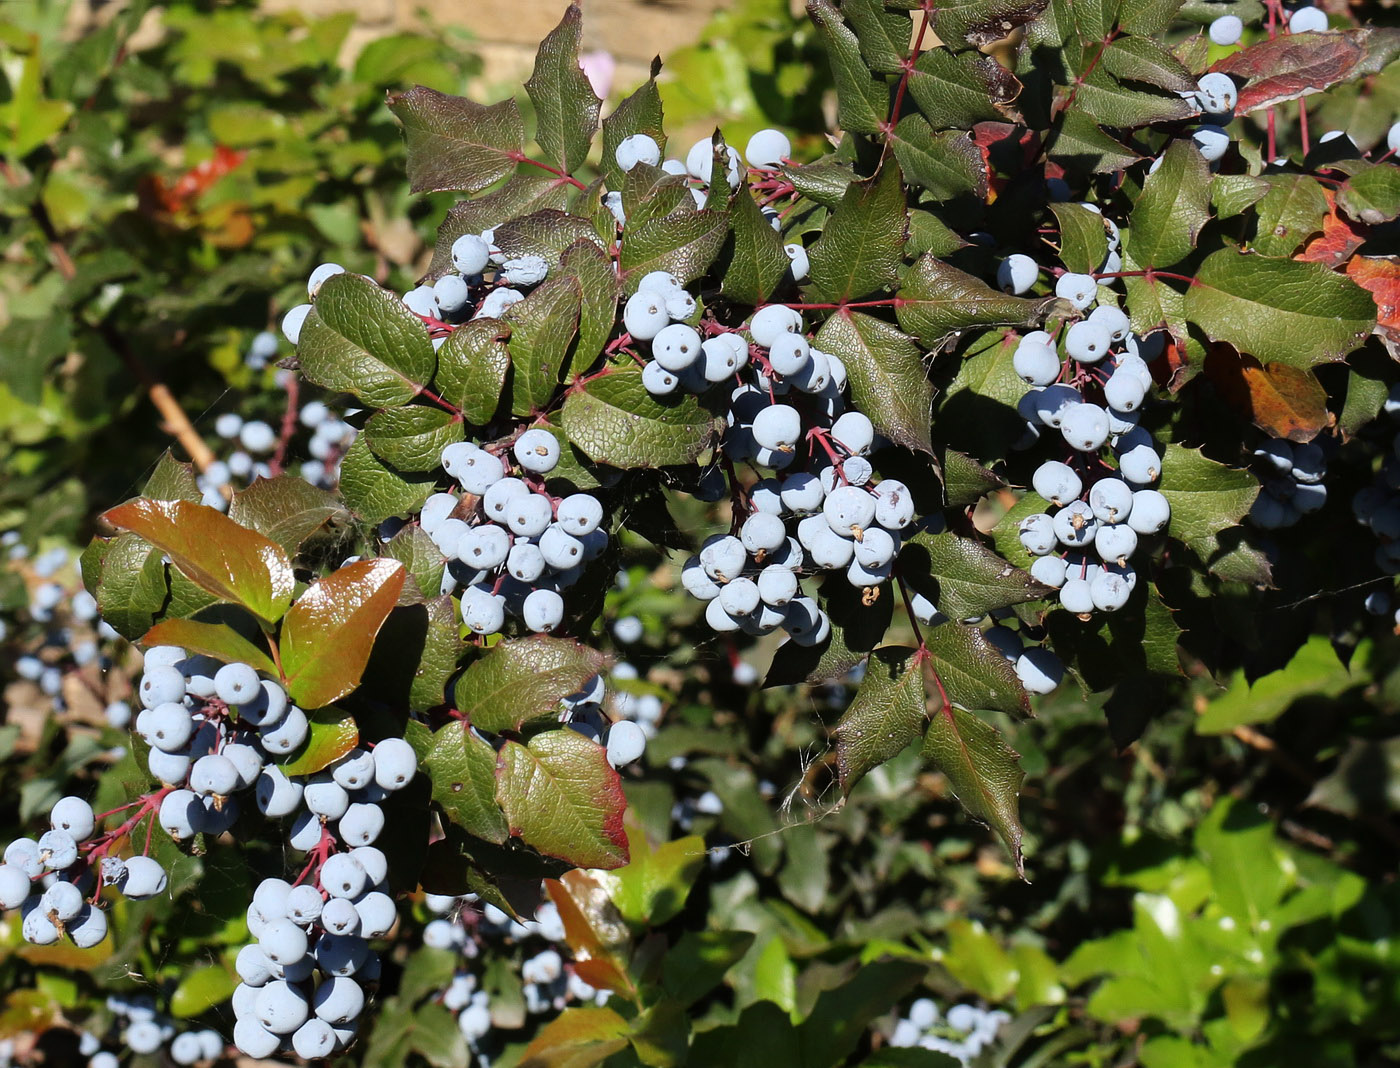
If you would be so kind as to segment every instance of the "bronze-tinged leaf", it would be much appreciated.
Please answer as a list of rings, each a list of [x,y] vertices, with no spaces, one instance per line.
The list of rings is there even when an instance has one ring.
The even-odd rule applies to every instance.
[[[1353,281],[1370,292],[1377,309],[1377,333],[1392,343],[1400,343],[1400,257],[1379,257],[1357,256],[1348,261],[1346,272]]]
[[[1299,442],[1310,441],[1331,424],[1332,418],[1326,406],[1327,393],[1312,371],[1278,363],[1263,365],[1253,357],[1239,352],[1228,345],[1212,345],[1207,355],[1204,368],[1206,375],[1229,404],[1241,415],[1272,436]]]
[[[488,106],[417,85],[409,91],[388,97],[387,105],[403,125],[408,157],[408,175],[413,192],[459,190],[470,193],[480,192],[511,173],[520,154],[524,133],[519,107],[513,99]]]
[[[1336,196],[1333,190],[1324,188],[1323,193],[1330,207],[1322,222],[1322,232],[1310,240],[1293,258],[1306,262],[1317,262],[1335,268],[1350,260],[1354,252],[1364,244],[1368,236],[1368,228],[1345,217],[1336,210]]]
[[[360,680],[379,629],[398,599],[408,573],[399,560],[381,559],[369,561],[357,561],[310,585],[285,616],[279,643],[281,663],[289,694],[296,703],[307,709],[320,708],[353,691]]]
[[[354,749],[359,740],[358,724],[350,713],[338,708],[323,708],[308,716],[308,737],[290,761],[279,766],[285,775],[311,775],[327,767]]]
[[[589,1068],[600,1065],[612,1055],[627,1048],[633,1026],[612,1009],[605,1007],[573,1007],[566,1010],[543,1027],[523,1052],[518,1068]]]
[[[558,909],[567,944],[584,977],[591,985],[630,997],[635,996],[636,989],[627,971],[631,935],[626,923],[609,894],[607,881],[589,871],[575,870],[564,874],[559,880],[545,880],[544,888]]]
[[[1235,114],[1241,115],[1324,90],[1344,81],[1377,71],[1400,51],[1400,29],[1370,27],[1341,31],[1281,35],[1232,53],[1219,60],[1211,69],[1248,82],[1240,91]]]
[[[214,624],[185,619],[172,619],[156,624],[141,638],[141,643],[148,647],[160,645],[178,646],[193,654],[202,654],[228,663],[243,662],[271,677],[279,676],[277,670],[269,656],[226,624]]]
[[[187,578],[219,599],[243,606],[266,625],[276,622],[289,607],[294,590],[294,579],[290,561],[282,548],[264,536],[238,524],[213,508],[185,500],[165,501],[138,498],[106,511],[101,519],[115,527],[135,533],[160,549]]]

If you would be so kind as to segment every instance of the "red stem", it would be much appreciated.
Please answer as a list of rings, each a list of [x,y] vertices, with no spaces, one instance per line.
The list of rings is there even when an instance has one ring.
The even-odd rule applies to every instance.
[[[507,157],[514,162],[530,164],[556,176],[572,185],[579,190],[583,190],[587,188],[585,184],[555,167],[529,157],[520,152],[507,153]]]
[[[269,468],[273,477],[280,475],[283,470],[287,451],[295,431],[299,404],[299,380],[296,374],[289,372],[287,380],[287,401],[283,416],[276,450],[269,463]]]

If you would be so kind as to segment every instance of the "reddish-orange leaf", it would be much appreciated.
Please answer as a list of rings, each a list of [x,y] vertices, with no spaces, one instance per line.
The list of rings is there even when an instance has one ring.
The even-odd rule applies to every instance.
[[[355,562],[312,584],[285,615],[279,643],[280,657],[288,692],[296,703],[305,708],[320,708],[351,692],[358,685],[378,631],[397,601],[408,573],[398,560],[379,559]]]
[[[1329,213],[1324,217],[1322,233],[1312,238],[1294,258],[1306,262],[1318,262],[1334,268],[1343,264],[1366,241],[1368,229],[1337,213],[1334,190],[1324,188],[1323,192],[1329,204]]]
[[[1326,33],[1284,34],[1229,54],[1211,68],[1249,82],[1239,92],[1236,113],[1241,115],[1328,88],[1347,79],[1366,60],[1372,31],[1368,29]]]
[[[175,566],[195,583],[222,600],[242,605],[268,625],[279,619],[290,604],[295,587],[291,564],[283,549],[263,535],[242,526],[211,507],[185,500],[163,501],[139,498],[106,511],[102,518],[114,527],[134,532],[167,554]]]
[[[1392,342],[1400,342],[1400,257],[1377,257],[1355,256],[1347,263],[1346,272],[1356,283],[1371,292],[1377,306],[1377,330]]]
[[[1262,365],[1254,357],[1239,353],[1229,345],[1212,345],[1205,362],[1205,374],[1230,405],[1270,435],[1299,442],[1309,441],[1331,424],[1332,417],[1326,408],[1326,391],[1311,371],[1277,363]]]
[[[590,985],[634,998],[637,992],[625,968],[630,950],[630,933],[602,882],[584,869],[574,869],[557,880],[545,880],[544,887],[558,909],[565,932],[565,939],[575,960],[578,973]]]
[[[278,671],[268,655],[226,624],[209,624],[186,619],[172,619],[156,624],[140,639],[145,646],[170,645],[182,647],[188,652],[206,655],[227,662],[243,662],[270,676],[277,677]]]

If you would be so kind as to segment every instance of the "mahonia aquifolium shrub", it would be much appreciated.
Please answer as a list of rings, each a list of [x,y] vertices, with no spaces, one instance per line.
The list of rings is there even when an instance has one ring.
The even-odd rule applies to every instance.
[[[1395,374],[1365,361],[1396,341],[1370,290],[1396,283],[1363,243],[1400,215],[1399,131],[1329,132],[1287,156],[1279,142],[1308,68],[1357,79],[1400,55],[1395,34],[1327,24],[1313,8],[1249,25],[1217,4],[1084,6],[1024,0],[955,6],[814,0],[807,7],[832,60],[839,131],[827,155],[766,129],[736,149],[719,132],[678,152],[668,142],[654,76],[606,116],[578,65],[581,13],[574,5],[542,45],[532,80],[533,144],[514,100],[487,107],[421,87],[391,98],[416,191],[467,193],[446,215],[427,274],[405,294],[328,263],[281,323],[304,380],[353,399],[354,411],[301,408],[314,468],[269,478],[295,427],[226,418],[218,436],[238,446],[211,477],[165,460],[139,498],[116,507],[81,563],[104,624],[148,647],[129,755],[136,783],[127,806],[99,816],[77,796],[53,805],[50,830],[7,849],[0,889],[32,943],[101,940],[112,886],[134,900],[165,891],[173,864],[221,836],[277,836],[287,867],[257,882],[236,962],[232,1042],[250,1056],[327,1056],[354,1044],[408,894],[426,891],[428,947],[468,956],[484,926],[554,929],[548,911],[520,910],[519,883],[627,863],[620,771],[642,759],[663,706],[610,700],[602,603],[631,537],[677,547],[673,578],[697,600],[693,641],[730,662],[739,643],[773,634],[769,685],[858,683],[831,734],[841,792],[913,744],[1022,865],[1018,763],[995,724],[1061,684],[1142,692],[1176,676],[1182,624],[1202,625],[1217,590],[1267,599],[1295,558],[1263,534],[1324,510],[1329,455],[1369,483],[1377,451],[1363,452]],[[889,1039],[971,1059],[996,1037],[997,1014],[916,1001]],[[1393,573],[1389,461],[1355,509],[1382,540],[1381,554],[1334,552],[1318,589],[1373,589]],[[539,1010],[636,988],[594,987],[549,949],[525,962]],[[489,1002],[454,962],[440,997],[462,1040],[480,1053],[490,1030]],[[676,494],[720,505],[728,530],[677,530],[668,507]],[[722,804],[709,792],[678,808],[678,822]],[[260,335],[248,358],[260,366],[276,356],[276,339]],[[142,1050],[172,1038],[148,1015]],[[1364,627],[1361,592],[1336,617]],[[610,639],[636,641],[636,620],[616,620]]]

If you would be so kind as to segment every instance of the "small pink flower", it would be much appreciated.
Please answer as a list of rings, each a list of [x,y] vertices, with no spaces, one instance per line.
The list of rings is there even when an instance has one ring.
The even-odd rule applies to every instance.
[[[586,53],[580,56],[580,66],[598,97],[604,99],[608,97],[616,71],[616,62],[608,51],[599,50]]]

